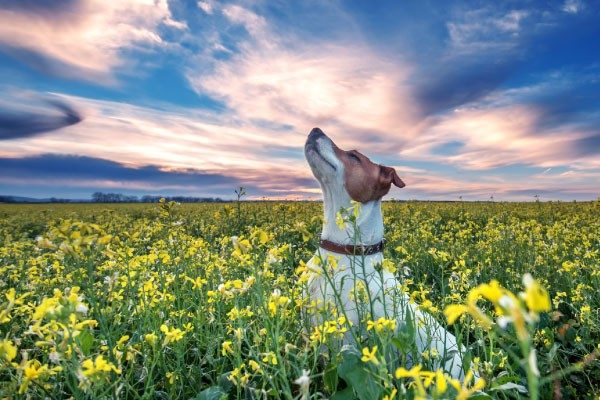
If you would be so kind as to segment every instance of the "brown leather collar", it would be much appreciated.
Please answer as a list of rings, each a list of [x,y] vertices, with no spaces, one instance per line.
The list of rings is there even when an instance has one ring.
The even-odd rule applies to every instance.
[[[383,240],[377,244],[371,245],[344,245],[335,243],[328,240],[321,239],[319,245],[323,249],[337,253],[347,255],[371,255],[379,252],[383,252],[384,244]]]

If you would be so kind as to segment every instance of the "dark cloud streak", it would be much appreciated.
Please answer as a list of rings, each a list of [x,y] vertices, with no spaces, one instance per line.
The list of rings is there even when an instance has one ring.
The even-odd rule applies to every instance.
[[[512,63],[489,63],[475,62],[471,64],[462,64],[449,67],[432,69],[428,72],[422,72],[421,82],[417,84],[416,97],[422,109],[426,115],[438,113],[478,100],[499,87],[511,75],[513,67]]]
[[[0,140],[9,140],[30,137],[45,133],[76,124],[83,120],[82,114],[66,103],[56,100],[47,100],[47,102],[55,110],[59,112],[59,115],[54,115],[21,111],[20,112],[0,111]]]
[[[25,180],[30,179],[59,179],[82,180],[103,180],[125,182],[144,182],[152,184],[169,186],[186,185],[218,185],[222,184],[234,186],[239,184],[237,178],[215,173],[206,173],[198,171],[165,171],[156,166],[149,165],[138,168],[129,167],[110,160],[81,156],[48,154],[22,158],[0,158],[0,169],[4,175]]]

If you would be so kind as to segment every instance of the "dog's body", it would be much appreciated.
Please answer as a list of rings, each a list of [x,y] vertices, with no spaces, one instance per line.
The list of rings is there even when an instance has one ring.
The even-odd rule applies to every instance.
[[[394,318],[401,327],[410,312],[416,327],[416,347],[420,353],[435,349],[440,357],[442,367],[455,378],[461,378],[463,374],[461,351],[454,335],[448,332],[431,316],[409,302],[408,295],[398,290],[399,283],[393,274],[381,268],[384,254],[380,251],[364,255],[344,254],[322,248],[309,262],[309,269],[313,271],[308,286],[310,300],[324,305],[333,304],[338,315],[343,315],[355,326],[368,319],[374,321],[382,317],[389,319]],[[375,164],[363,155],[355,151],[347,152],[338,148],[320,129],[316,128],[311,131],[305,146],[305,154],[308,162],[323,191],[325,220],[321,239],[340,245],[359,245],[370,246],[382,243],[384,230],[380,198],[388,192],[392,184],[403,188],[404,184],[392,168]],[[360,210],[354,223],[340,226],[336,222],[337,212],[354,206],[352,200],[360,203]],[[330,260],[332,256],[337,261],[337,265],[330,274],[318,272],[323,260]],[[357,281],[367,287],[369,300],[367,305],[357,297]],[[323,316],[313,315],[313,323],[317,325]]]

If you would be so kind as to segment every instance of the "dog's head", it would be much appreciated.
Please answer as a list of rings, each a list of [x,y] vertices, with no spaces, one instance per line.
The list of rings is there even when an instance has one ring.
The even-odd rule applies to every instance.
[[[323,188],[335,189],[336,185],[342,185],[351,199],[363,203],[379,199],[389,192],[392,184],[401,188],[406,186],[393,168],[373,163],[368,157],[355,150],[346,151],[341,149],[327,136],[319,128],[315,128],[310,132],[305,145],[305,155],[313,173]]]

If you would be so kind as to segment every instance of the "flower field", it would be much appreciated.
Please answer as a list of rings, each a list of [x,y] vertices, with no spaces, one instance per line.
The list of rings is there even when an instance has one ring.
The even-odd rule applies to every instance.
[[[160,204],[80,205],[0,205],[0,398],[98,399],[105,398],[150,399],[307,399],[532,398],[598,399],[600,388],[600,202],[576,203],[458,203],[388,202],[383,204],[386,231],[385,268],[395,273],[402,286],[398,288],[450,330],[465,347],[474,371],[459,381],[432,367],[439,353],[414,354],[414,326],[384,319],[364,321],[364,326],[350,326],[342,314],[316,327],[309,326],[304,312],[312,306],[303,293],[310,272],[305,263],[314,255],[323,219],[320,202],[254,202],[182,205],[164,202]],[[356,346],[344,345],[342,338],[350,329],[358,333]]]

